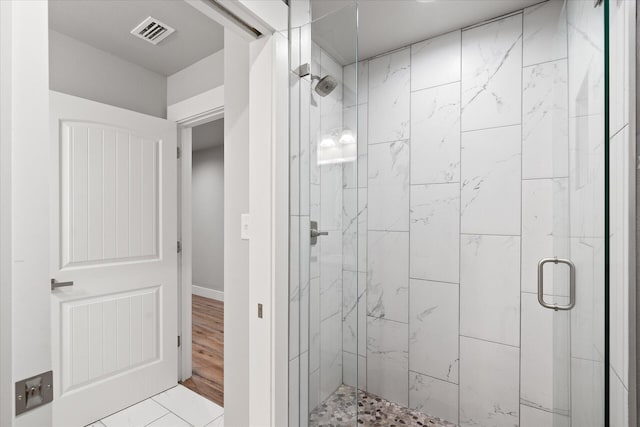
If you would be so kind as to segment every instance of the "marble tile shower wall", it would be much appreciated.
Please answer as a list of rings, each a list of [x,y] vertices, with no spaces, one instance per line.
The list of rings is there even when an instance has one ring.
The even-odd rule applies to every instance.
[[[602,413],[600,392],[602,365],[602,308],[599,288],[603,278],[602,185],[602,11],[585,2],[550,1],[483,25],[456,31],[343,68],[344,88],[343,126],[358,132],[358,164],[344,164],[342,182],[342,381],[393,401],[461,425],[531,426],[552,425],[598,426]],[[545,310],[537,303],[536,261],[547,256],[571,257],[585,273],[580,306],[568,314]],[[545,278],[547,297],[561,303],[569,300],[565,272],[549,269]]]

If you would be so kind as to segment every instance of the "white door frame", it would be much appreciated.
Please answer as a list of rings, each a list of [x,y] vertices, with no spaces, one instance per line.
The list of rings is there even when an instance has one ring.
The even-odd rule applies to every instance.
[[[178,238],[181,243],[182,250],[178,257],[178,287],[179,297],[178,306],[179,328],[181,339],[181,346],[178,353],[178,378],[180,382],[191,377],[192,373],[192,202],[191,198],[192,176],[192,131],[193,127],[209,122],[220,119],[224,117],[224,86],[218,87],[175,104],[168,106],[168,119],[178,123],[178,146],[182,154],[178,160]]]

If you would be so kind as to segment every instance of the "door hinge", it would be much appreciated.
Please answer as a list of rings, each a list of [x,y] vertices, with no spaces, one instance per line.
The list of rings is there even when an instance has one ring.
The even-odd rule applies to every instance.
[[[177,147],[177,158],[180,159],[181,157],[181,147]]]
[[[182,252],[182,248],[181,241],[177,241],[177,253],[181,253]]]
[[[181,347],[181,336],[179,336],[178,335],[177,340],[178,347]]]

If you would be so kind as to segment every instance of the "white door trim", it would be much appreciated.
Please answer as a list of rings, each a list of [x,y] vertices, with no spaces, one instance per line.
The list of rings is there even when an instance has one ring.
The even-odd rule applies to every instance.
[[[195,126],[223,118],[224,114],[224,97],[223,86],[214,89],[195,96],[186,100],[168,107],[168,116],[178,123],[178,144],[182,154],[178,162],[179,191],[178,198],[178,231],[182,249],[181,253],[178,259],[179,267],[179,312],[181,343],[178,360],[179,366],[179,380],[184,381],[192,376],[192,295],[194,291],[192,283],[192,197],[192,130]]]
[[[211,121],[222,118],[224,113],[224,86],[217,87],[171,105],[167,106],[167,116],[168,120],[174,121],[183,126],[192,127]]]

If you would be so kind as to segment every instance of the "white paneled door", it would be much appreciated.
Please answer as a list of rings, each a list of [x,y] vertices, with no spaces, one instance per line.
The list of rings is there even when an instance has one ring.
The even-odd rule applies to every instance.
[[[177,381],[177,199],[176,124],[169,121],[63,94],[51,92],[51,277],[60,283],[72,281],[74,285],[51,290],[54,385],[53,426],[83,426],[175,385]]]

